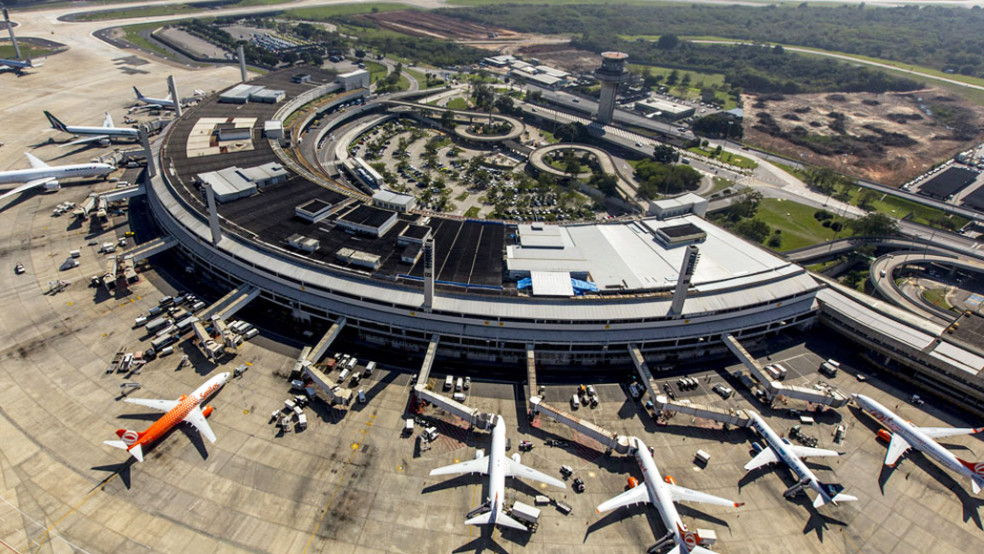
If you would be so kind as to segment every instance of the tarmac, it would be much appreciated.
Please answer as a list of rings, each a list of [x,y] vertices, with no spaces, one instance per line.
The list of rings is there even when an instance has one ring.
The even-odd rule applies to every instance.
[[[50,210],[63,201],[81,202],[90,191],[114,188],[99,180],[93,184],[66,184],[55,194],[31,193],[0,206],[0,523],[1,543],[17,552],[543,552],[641,552],[665,532],[654,508],[640,505],[599,516],[594,507],[624,490],[628,476],[642,477],[633,457],[604,455],[597,445],[550,420],[527,420],[521,366],[514,382],[488,381],[476,368],[466,404],[504,415],[511,443],[532,440],[534,449],[521,455],[523,463],[555,476],[564,463],[587,483],[583,494],[516,480],[507,481],[507,500],[533,504],[533,495],[544,494],[574,507],[570,516],[545,505],[535,534],[463,526],[466,513],[483,502],[483,476],[429,477],[430,469],[470,458],[489,445],[489,433],[471,431],[441,413],[426,414],[441,433],[429,450],[421,450],[416,436],[401,438],[413,367],[383,367],[362,384],[369,402],[332,410],[316,402],[307,408],[309,428],[282,434],[269,421],[290,395],[284,375],[292,365],[291,348],[266,348],[249,341],[230,362],[215,367],[185,340],[175,348],[177,354],[150,362],[137,376],[105,373],[116,351],[148,348],[149,341],[131,322],[181,285],[150,269],[127,295],[113,296],[87,285],[90,276],[103,273],[107,262],[94,246],[121,236],[129,228],[127,216],[114,216],[104,228],[74,224],[69,216],[53,217]],[[880,473],[886,445],[875,438],[876,423],[850,407],[822,414],[804,431],[845,456],[810,463],[821,480],[840,483],[860,501],[814,510],[806,495],[787,501],[781,494],[794,482],[786,470],[760,470],[746,476],[742,467],[750,458],[752,433],[677,416],[661,427],[628,395],[626,383],[596,384],[601,401],[596,409],[581,408],[577,414],[617,433],[638,436],[655,449],[655,463],[682,486],[747,503],[743,508],[677,505],[687,526],[715,530],[719,539],[714,550],[731,553],[822,552],[974,552],[984,547],[981,501],[969,494],[969,483],[915,452],[891,473]],[[192,70],[170,66],[107,47],[69,49],[26,77],[0,76],[5,91],[15,86],[23,101],[1,106],[0,169],[27,167],[20,150],[45,140],[43,108],[74,124],[97,124],[105,110],[120,118],[135,84],[154,96],[164,90],[164,76],[173,71],[182,90],[223,88],[239,79],[236,68]],[[826,356],[842,360],[843,370],[830,382],[847,392],[863,392],[921,426],[979,426],[943,406],[907,403],[913,391],[875,371],[835,337],[818,329],[773,342],[763,353],[791,368],[788,383],[809,386],[824,378],[815,369]],[[183,426],[148,451],[145,463],[132,463],[123,452],[101,444],[119,428],[146,429],[160,414],[121,401],[120,382],[140,382],[132,397],[175,398],[196,388],[210,376],[243,365],[249,369],[215,396],[210,424],[219,440],[211,445]],[[761,406],[742,390],[726,401],[709,390],[738,366],[711,363],[695,372],[702,386],[679,395],[692,401],[759,410],[780,434],[799,422],[785,411]],[[984,458],[978,436],[946,438],[943,443],[964,459]],[[562,384],[546,382],[546,401],[567,403],[577,380]],[[79,268],[58,269],[72,249],[82,249]],[[63,154],[55,145],[30,150],[46,161]],[[90,159],[98,149],[66,155],[64,163]],[[831,437],[838,423],[847,427],[845,442],[836,445]],[[47,294],[49,281],[71,281],[63,292]],[[698,448],[711,455],[706,469],[693,462]],[[657,381],[675,383],[678,374],[656,374]],[[188,353],[193,365],[176,369],[182,353]],[[546,446],[548,438],[571,441],[563,447]],[[444,377],[439,361],[432,376],[436,385]],[[147,74],[122,73],[120,67],[138,67]],[[21,276],[12,271],[17,262],[27,269]]]

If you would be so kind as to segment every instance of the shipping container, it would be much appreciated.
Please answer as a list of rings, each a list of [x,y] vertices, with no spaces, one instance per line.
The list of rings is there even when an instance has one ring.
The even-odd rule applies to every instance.
[[[146,329],[148,333],[155,333],[161,329],[162,329],[170,324],[170,320],[165,317],[160,317],[150,321],[146,325]]]

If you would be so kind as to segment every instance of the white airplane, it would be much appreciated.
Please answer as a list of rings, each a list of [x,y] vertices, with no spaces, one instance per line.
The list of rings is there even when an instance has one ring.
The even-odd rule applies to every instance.
[[[885,466],[894,467],[898,461],[910,448],[914,448],[930,456],[946,467],[966,477],[970,478],[974,494],[978,494],[984,487],[984,463],[969,462],[959,458],[936,442],[934,438],[981,433],[983,428],[917,427],[906,421],[873,399],[860,394],[853,394],[854,398],[860,407],[888,429],[879,431],[879,436],[890,442],[884,462]]]
[[[134,85],[133,89],[136,95],[137,100],[145,104],[147,108],[175,109],[175,103],[170,94],[166,97],[162,99],[160,98],[153,98],[144,96]]]
[[[670,475],[662,479],[648,448],[639,438],[632,437],[628,440],[635,450],[634,454],[643,474],[643,482],[639,483],[633,478],[629,478],[630,489],[596,507],[599,513],[622,507],[648,502],[657,508],[668,534],[659,541],[658,545],[664,544],[669,540],[673,540],[676,546],[667,554],[711,554],[710,550],[700,546],[701,539],[695,531],[689,531],[677,512],[674,502],[680,501],[705,503],[733,507],[739,507],[745,504],[678,486]]]
[[[0,184],[13,183],[25,183],[0,195],[0,201],[27,190],[43,186],[46,191],[57,191],[60,187],[58,179],[84,177],[104,177],[116,169],[113,165],[102,163],[91,163],[54,166],[49,165],[31,154],[25,153],[32,165],[31,169],[0,171]]]
[[[43,111],[53,129],[66,133],[77,135],[90,135],[90,136],[61,145],[63,147],[71,146],[93,142],[97,142],[102,146],[108,145],[113,137],[117,137],[137,140],[139,136],[139,130],[134,128],[121,127],[115,127],[111,115],[107,113],[102,127],[84,126],[72,126],[66,125],[49,112]]]
[[[784,496],[791,496],[808,487],[819,493],[812,504],[816,509],[829,502],[836,503],[840,501],[857,501],[856,497],[843,494],[844,486],[837,484],[820,482],[809,468],[802,462],[801,457],[824,457],[841,456],[840,452],[791,444],[774,432],[756,412],[748,411],[753,426],[765,440],[768,447],[758,454],[743,467],[747,472],[772,463],[781,462],[788,466],[800,480],[784,492]]]
[[[4,59],[0,58],[0,72],[4,72],[13,71],[17,73],[22,73],[24,69],[41,67],[44,63],[45,60],[35,61],[29,58],[25,60]]]
[[[152,408],[166,413],[143,432],[119,428],[116,433],[121,440],[113,441],[104,441],[104,444],[128,451],[139,462],[143,461],[143,446],[158,440],[179,423],[188,422],[213,444],[217,440],[206,419],[214,410],[209,404],[203,410],[200,405],[219,390],[229,380],[230,372],[223,372],[208,380],[190,395],[183,395],[176,400],[140,399],[126,398],[125,402]]]
[[[503,512],[505,501],[505,477],[523,477],[539,481],[562,488],[567,488],[562,481],[521,464],[518,452],[508,459],[505,454],[505,422],[498,414],[493,428],[490,455],[485,455],[481,450],[477,450],[475,459],[435,469],[430,472],[431,476],[440,475],[481,473],[489,476],[488,496],[485,504],[491,509],[464,522],[468,525],[499,525],[519,530],[527,531],[528,527],[518,522]]]

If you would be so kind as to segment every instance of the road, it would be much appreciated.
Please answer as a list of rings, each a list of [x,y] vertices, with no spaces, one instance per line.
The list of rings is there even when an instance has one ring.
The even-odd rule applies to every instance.
[[[904,73],[924,78],[956,85],[967,88],[984,91],[984,86],[978,85],[922,72],[864,59],[849,55],[792,46],[781,45],[784,50],[833,58],[841,60]],[[708,44],[743,45],[753,45],[747,41],[713,40],[694,40],[689,42]]]

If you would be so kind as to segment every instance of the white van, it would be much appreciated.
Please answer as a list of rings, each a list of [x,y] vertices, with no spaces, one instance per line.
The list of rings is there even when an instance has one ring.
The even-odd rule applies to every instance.
[[[356,366],[359,360],[355,357],[351,357],[347,363],[346,365],[346,369],[350,371],[355,369]]]
[[[456,381],[455,388],[455,392],[461,392],[463,389],[463,379],[462,377],[458,377]]]
[[[571,401],[571,405],[573,410],[577,410],[580,406],[580,402],[577,394],[576,393],[572,395]]]
[[[340,383],[344,382],[345,380],[349,375],[351,373],[349,369],[348,370],[347,368],[342,370],[337,379],[337,382]]]
[[[366,366],[365,370],[363,374],[363,377],[370,377],[375,369],[376,367],[376,362],[374,361],[370,361]]]
[[[451,375],[447,375],[445,381],[444,386],[444,390],[447,391],[451,390],[453,386],[454,381],[454,377]]]

